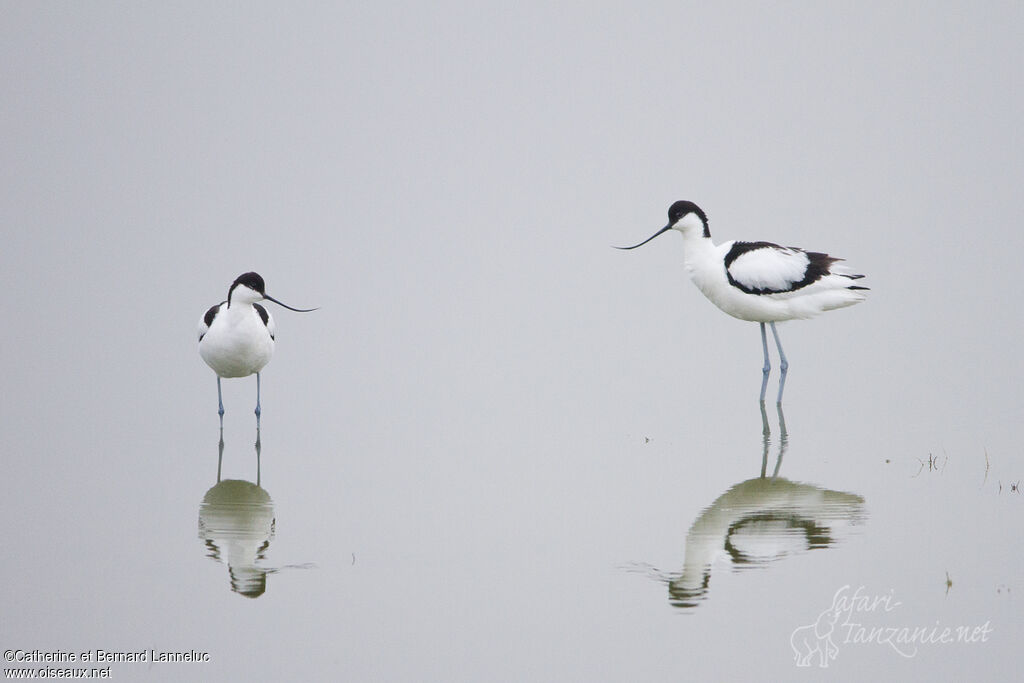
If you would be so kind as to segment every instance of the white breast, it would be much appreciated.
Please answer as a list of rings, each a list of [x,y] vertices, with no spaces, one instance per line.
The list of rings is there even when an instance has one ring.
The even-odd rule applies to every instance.
[[[200,356],[221,377],[244,377],[258,372],[270,361],[274,347],[274,341],[263,321],[252,305],[236,303],[229,308],[223,305],[199,343]]]

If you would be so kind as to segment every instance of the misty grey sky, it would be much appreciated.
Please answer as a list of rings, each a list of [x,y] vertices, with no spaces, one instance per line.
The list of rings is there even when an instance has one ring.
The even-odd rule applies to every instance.
[[[708,211],[715,239],[768,239],[843,255],[885,294],[863,309],[816,327],[878,325],[896,335],[904,325],[931,325],[944,357],[969,353],[981,336],[997,344],[1019,327],[1004,314],[997,289],[1012,282],[1020,236],[1012,212],[1021,166],[1016,128],[1021,113],[1015,33],[1021,12],[1015,4],[877,7],[725,4],[720,6],[570,4],[505,10],[450,4],[244,9],[200,4],[161,8],[111,3],[89,7],[7,3],[4,27],[4,219],[9,235],[3,268],[20,356],[77,323],[132,311],[137,324],[177,349],[176,336],[244,270],[258,269],[281,296],[323,307],[347,353],[417,372],[413,349],[472,352],[508,358],[517,341],[593,346],[624,326],[661,349],[706,348],[727,329],[730,342],[744,336],[736,322],[716,317],[681,274],[679,245],[657,244],[626,256],[606,249],[650,234],[674,198],[694,199]],[[93,337],[64,350],[48,382],[75,372],[107,372],[93,361],[112,341]],[[59,290],[71,309],[57,319],[33,304],[53,296]],[[32,353],[11,371],[27,381]],[[710,337],[681,341],[710,325]]]

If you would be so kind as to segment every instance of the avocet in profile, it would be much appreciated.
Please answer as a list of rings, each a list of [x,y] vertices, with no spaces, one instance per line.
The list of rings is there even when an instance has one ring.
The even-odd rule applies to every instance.
[[[683,235],[685,266],[693,282],[708,299],[724,312],[740,320],[759,322],[764,356],[763,377],[760,399],[764,400],[770,368],[765,328],[765,322],[770,326],[779,352],[781,373],[777,403],[781,404],[788,365],[775,324],[782,321],[811,318],[823,312],[856,304],[864,300],[867,288],[854,283],[863,277],[835,264],[843,260],[825,254],[763,241],[728,241],[716,246],[711,239],[707,216],[701,208],[689,201],[677,201],[669,207],[667,225],[643,242],[623,249],[633,249],[672,229]]]

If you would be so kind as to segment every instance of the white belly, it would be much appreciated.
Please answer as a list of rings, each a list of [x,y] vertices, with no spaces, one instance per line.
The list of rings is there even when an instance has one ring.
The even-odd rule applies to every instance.
[[[199,344],[199,352],[204,361],[221,377],[227,378],[242,377],[259,372],[271,359],[274,347],[274,342],[262,321],[252,308],[244,315],[234,316],[227,312],[223,312],[214,320],[212,325]]]

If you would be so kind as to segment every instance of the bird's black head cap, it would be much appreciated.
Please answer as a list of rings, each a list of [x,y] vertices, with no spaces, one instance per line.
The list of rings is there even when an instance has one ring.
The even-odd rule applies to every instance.
[[[232,286],[243,285],[261,293],[265,293],[265,283],[263,278],[257,272],[248,272],[239,276],[234,282]]]
[[[230,287],[227,301],[230,307],[231,296],[235,288],[240,285],[245,286],[261,294],[265,294],[265,283],[263,278],[256,272],[247,272],[237,277]]]
[[[689,213],[695,213],[701,220],[704,226],[704,237],[710,237],[707,216],[703,210],[693,202],[685,200],[680,200],[675,202],[669,207],[668,212],[669,225],[674,225],[683,217]]]

